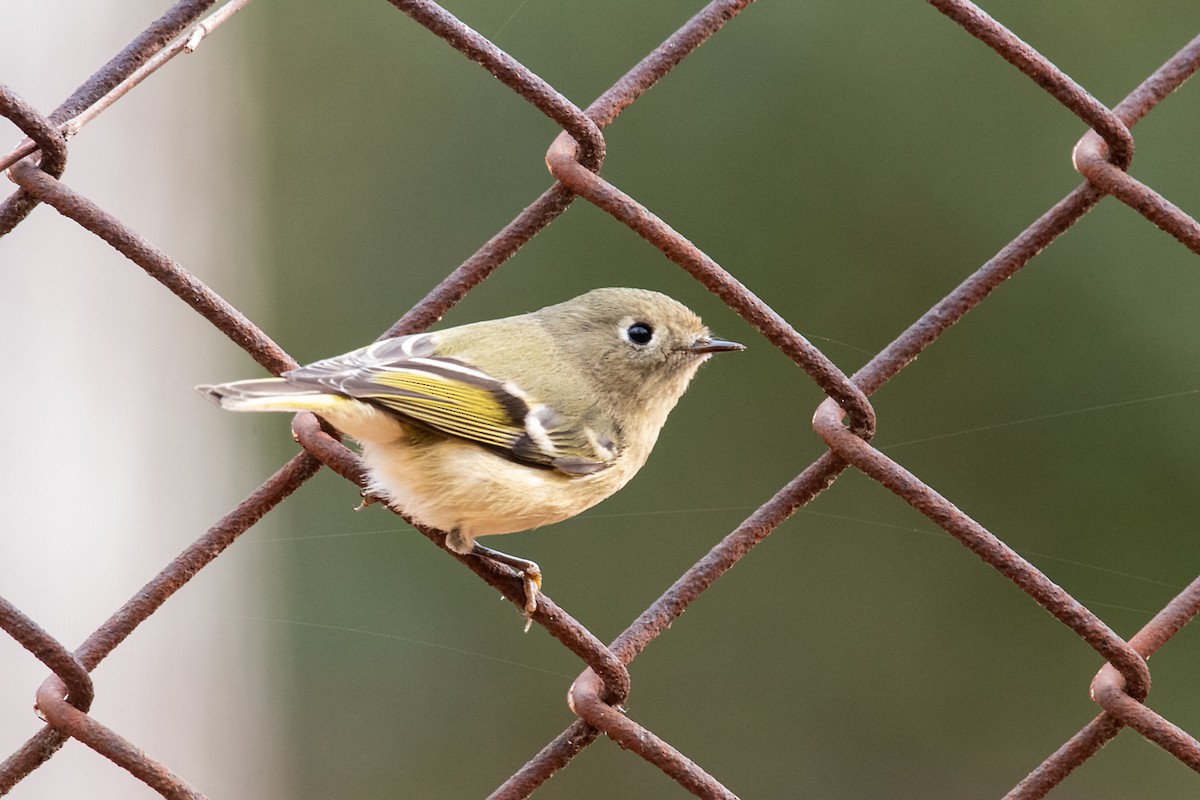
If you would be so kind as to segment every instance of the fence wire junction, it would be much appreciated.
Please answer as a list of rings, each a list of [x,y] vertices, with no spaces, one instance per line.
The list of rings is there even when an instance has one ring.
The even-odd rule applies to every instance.
[[[735,278],[650,210],[599,175],[605,156],[604,127],[748,5],[751,0],[713,0],[586,108],[578,108],[545,81],[438,5],[422,0],[389,0],[391,4],[491,74],[563,128],[545,156],[554,184],[384,333],[384,337],[424,330],[580,198],[596,205],[653,245],[721,299],[806,372],[827,396],[812,421],[827,449],[676,580],[612,642],[606,645],[544,594],[533,618],[586,665],[568,692],[576,719],[490,794],[495,799],[526,798],[602,734],[649,762],[691,793],[702,798],[736,798],[715,777],[621,710],[630,688],[629,665],[707,588],[784,521],[853,467],[886,487],[983,559],[1094,649],[1106,663],[1090,683],[1101,712],[1011,789],[1006,798],[1041,798],[1126,727],[1200,772],[1200,741],[1144,704],[1151,679],[1146,660],[1200,611],[1200,578],[1195,579],[1130,640],[1121,639],[1099,617],[915,475],[871,445],[876,418],[868,398],[1106,196],[1112,196],[1200,255],[1200,224],[1127,171],[1134,152],[1130,128],[1200,68],[1200,36],[1192,40],[1111,110],[976,5],[960,0],[928,0],[929,4],[1021,71],[1088,126],[1071,157],[1085,181],[1036,220],[850,377]],[[179,0],[45,117],[7,86],[0,86],[0,112],[29,138],[0,162],[19,188],[0,205],[0,236],[12,230],[42,203],[83,227],[133,261],[275,375],[298,364],[233,306],[111,214],[64,183],[68,137],[180,52],[196,50],[203,38],[250,0],[234,0],[208,15],[216,0]],[[179,776],[87,713],[95,695],[89,673],[174,593],[324,465],[361,486],[364,478],[357,457],[311,414],[300,414],[292,429],[303,450],[193,543],[74,650],[0,597],[0,627],[52,671],[36,693],[37,707],[47,724],[0,765],[0,795],[10,790],[74,737],[169,798],[202,797]],[[507,567],[447,552],[518,606],[525,602],[522,581]],[[444,550],[442,532],[417,528]]]

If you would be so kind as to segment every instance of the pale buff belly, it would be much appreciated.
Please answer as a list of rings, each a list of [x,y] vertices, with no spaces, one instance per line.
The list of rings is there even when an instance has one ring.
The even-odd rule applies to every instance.
[[[422,524],[448,532],[457,530],[467,550],[475,537],[523,531],[564,520],[596,504],[622,487],[638,469],[618,458],[611,467],[593,475],[570,477],[554,470],[531,467],[510,460],[474,444],[444,438],[436,447],[409,447],[400,441],[384,445],[363,442],[363,456],[370,475],[372,493],[385,497],[391,505]]]
[[[364,403],[351,401],[322,413],[333,425],[359,441],[370,481],[368,490],[420,524],[458,535],[448,538],[448,544],[461,553],[469,552],[475,537],[528,530],[567,519],[599,503],[625,485],[643,465],[653,443],[652,435],[644,447],[627,447],[608,468],[590,475],[569,476],[557,471],[517,463],[476,444],[412,428],[395,416]]]

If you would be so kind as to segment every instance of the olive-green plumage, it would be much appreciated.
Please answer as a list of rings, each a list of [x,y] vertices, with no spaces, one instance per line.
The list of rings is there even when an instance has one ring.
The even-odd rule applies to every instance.
[[[593,506],[623,486],[645,462],[668,415],[702,362],[713,352],[742,349],[741,345],[712,338],[696,314],[665,295],[641,289],[605,288],[527,314],[387,340],[267,379],[197,387],[226,409],[244,411],[313,411],[358,442],[370,477],[370,491],[419,522],[448,532],[447,546],[459,553],[472,552],[476,536],[516,532],[563,520]]]

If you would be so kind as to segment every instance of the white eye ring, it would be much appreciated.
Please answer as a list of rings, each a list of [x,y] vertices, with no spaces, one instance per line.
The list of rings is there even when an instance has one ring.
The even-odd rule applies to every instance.
[[[646,347],[656,340],[656,331],[651,324],[642,320],[633,318],[627,318],[619,325],[619,333],[622,339],[638,347]]]

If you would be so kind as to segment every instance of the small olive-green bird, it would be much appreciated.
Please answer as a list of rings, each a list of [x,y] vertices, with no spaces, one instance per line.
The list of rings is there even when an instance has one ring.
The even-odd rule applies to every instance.
[[[541,574],[536,564],[478,545],[476,537],[521,531],[564,520],[602,501],[626,484],[645,463],[665,421],[699,367],[712,353],[745,349],[742,345],[712,337],[697,315],[668,296],[639,288],[603,288],[527,314],[390,339],[272,377],[196,388],[233,411],[312,411],[358,442],[369,477],[368,491],[415,521],[446,532],[446,546],[454,552],[493,558],[525,573],[528,615],[535,609]]]

